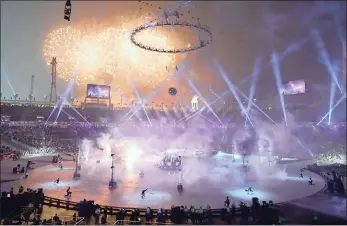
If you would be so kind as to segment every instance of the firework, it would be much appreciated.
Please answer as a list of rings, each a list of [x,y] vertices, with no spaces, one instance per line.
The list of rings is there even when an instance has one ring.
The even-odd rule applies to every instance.
[[[130,40],[129,36],[133,28],[145,22],[145,17],[134,21],[132,17],[126,20],[124,17],[117,19],[118,22],[111,25],[105,26],[93,23],[87,23],[74,27],[69,26],[56,29],[52,31],[48,34],[44,43],[43,51],[44,59],[48,65],[55,56],[57,59],[57,76],[66,81],[70,79],[73,75],[77,84],[95,83],[110,83],[116,80],[119,85],[131,79],[135,82],[137,86],[152,87],[169,77],[175,67],[183,57],[179,59],[173,54],[166,54],[150,52],[139,48],[133,45]],[[173,46],[169,39],[171,34],[153,30],[138,35],[140,40],[144,43],[156,46]]]

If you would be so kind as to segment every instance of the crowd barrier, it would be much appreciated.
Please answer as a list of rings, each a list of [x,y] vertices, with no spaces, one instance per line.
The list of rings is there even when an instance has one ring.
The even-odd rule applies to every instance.
[[[45,196],[44,199],[44,205],[51,206],[49,207],[63,208],[69,210],[73,210],[77,211],[79,202],[75,202],[66,200],[59,199]],[[145,217],[147,209],[145,208],[132,208],[124,207],[104,206],[100,205],[102,214],[104,211],[106,207],[107,211],[107,215],[115,215],[123,209],[127,210],[127,215],[131,215],[132,211],[137,210],[139,210],[140,216],[141,217]],[[222,209],[211,209],[213,218],[214,217],[219,217]],[[153,213],[153,216],[156,217],[158,209],[152,209]],[[241,213],[240,209],[236,207],[236,215],[240,215]],[[167,209],[168,215],[170,218],[171,214],[171,209]],[[277,203],[276,206],[278,206],[282,203]]]

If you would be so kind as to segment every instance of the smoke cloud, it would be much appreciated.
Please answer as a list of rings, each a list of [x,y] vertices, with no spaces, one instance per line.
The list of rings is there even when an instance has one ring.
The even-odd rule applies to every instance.
[[[296,133],[299,127],[293,115],[287,114],[288,125],[281,123],[276,124],[265,120],[256,112],[251,112],[250,116],[254,127],[246,126],[240,124],[228,129],[214,128],[198,115],[183,124],[178,125],[166,124],[165,116],[151,121],[152,126],[136,126],[131,122],[122,127],[114,127],[106,133],[100,133],[95,140],[84,139],[81,143],[81,151],[85,159],[89,161],[92,166],[99,159],[104,166],[92,167],[88,170],[88,174],[92,175],[101,171],[100,167],[109,173],[111,162],[111,153],[114,154],[115,176],[120,181],[124,181],[129,178],[137,177],[142,170],[147,175],[156,175],[148,181],[148,186],[154,187],[172,184],[173,180],[178,182],[178,174],[159,169],[157,165],[163,160],[165,153],[171,155],[182,156],[182,181],[187,187],[203,183],[213,184],[226,183],[244,183],[246,174],[250,180],[261,179],[276,171],[278,177],[286,178],[286,169],[275,163],[277,157],[308,157],[309,153],[300,139],[300,134]],[[243,164],[251,165],[250,169],[244,169]],[[247,174],[247,170],[252,171],[251,175]]]

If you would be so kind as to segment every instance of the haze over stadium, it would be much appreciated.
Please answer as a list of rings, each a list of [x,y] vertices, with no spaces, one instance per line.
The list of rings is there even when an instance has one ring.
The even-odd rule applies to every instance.
[[[328,205],[320,203],[304,207],[345,219],[345,203],[346,173],[346,27],[346,1],[295,2],[177,1],[150,2],[144,1],[97,1],[93,2],[75,1],[57,2],[8,2],[1,3],[1,135],[2,148],[1,157],[5,163],[1,177],[15,178],[9,171],[25,175],[4,185],[1,191],[23,187],[36,189],[43,188],[46,198],[77,202],[85,198],[101,205],[135,208],[169,208],[173,205],[202,206],[211,205],[213,209],[229,208],[229,204],[222,202],[228,196],[233,201],[255,206],[253,196],[265,201],[273,201],[279,206],[319,194],[326,184],[331,193],[338,194],[338,211],[326,210]],[[13,161],[28,160],[47,162],[25,170],[15,166]],[[262,221],[253,217],[253,223]]]

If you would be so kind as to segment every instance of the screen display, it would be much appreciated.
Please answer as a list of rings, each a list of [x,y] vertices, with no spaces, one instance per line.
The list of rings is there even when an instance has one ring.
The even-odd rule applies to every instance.
[[[306,91],[305,81],[303,80],[297,80],[293,81],[290,81],[284,84],[283,83],[282,89],[282,93],[285,95],[291,95],[305,93]]]
[[[103,85],[99,85],[89,84],[87,86],[87,97],[89,98],[93,98],[108,99],[110,96],[110,86]]]

